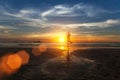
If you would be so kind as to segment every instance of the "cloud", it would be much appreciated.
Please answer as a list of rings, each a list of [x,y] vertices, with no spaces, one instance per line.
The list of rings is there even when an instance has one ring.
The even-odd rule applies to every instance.
[[[76,23],[70,24],[72,23],[64,24],[65,25],[62,24],[52,23],[48,21],[46,21],[48,16],[54,17],[55,16],[63,17],[64,16],[70,17],[81,16],[85,15],[90,17],[100,13],[100,12],[104,12],[105,10],[97,8],[96,8],[93,6],[84,4],[80,3],[82,4],[76,4],[72,6],[58,5],[55,6],[50,9],[49,9],[46,11],[41,12],[33,9],[22,9],[17,12],[10,13],[3,9],[2,12],[3,10],[4,15],[6,15],[10,17],[10,16],[13,17],[10,21],[8,19],[8,23],[5,23],[9,25],[11,24],[11,22],[15,23],[10,26],[14,26],[18,27],[22,26],[35,27],[54,27],[58,26],[64,28],[75,28],[79,27],[94,28],[101,28],[108,27],[116,25],[119,25],[120,24],[120,20],[109,19],[105,21],[95,22],[80,23]],[[13,21],[11,20],[14,19],[14,18],[19,20],[21,20],[17,22]]]
[[[31,9],[32,10],[27,9],[29,10],[25,9],[27,10],[23,9],[21,10],[20,11],[16,13],[12,13],[6,12],[4,14],[15,17],[26,17],[31,15],[35,13],[36,12]]]
[[[91,19],[94,19],[98,14],[103,13],[106,11],[104,10],[91,5],[85,4],[77,4],[73,5],[57,5],[50,8],[45,11],[41,11],[33,9],[21,9],[17,11],[11,11],[7,10],[4,8],[0,9],[0,31],[1,31],[6,34],[11,33],[11,35],[16,36],[17,34],[19,38],[20,35],[29,35],[33,34],[34,35],[52,32],[55,32],[69,30],[73,32],[73,33],[88,34],[117,34],[119,32],[113,29],[117,27],[116,26],[120,25],[120,19],[107,19],[103,21],[95,22],[85,22],[83,21],[82,23],[73,21],[74,22],[68,22],[68,23],[64,20],[62,21],[66,23],[65,24],[52,22],[48,19],[49,17],[54,18],[52,17],[57,17],[54,21],[58,20],[58,18],[62,18],[65,19],[67,17],[75,18],[77,17],[79,18],[84,17],[91,17]],[[112,26],[113,31],[111,30],[110,30]],[[105,33],[105,29],[107,32]],[[7,18],[6,19],[6,20],[3,19]],[[85,18],[87,19],[89,18]],[[117,32],[114,32],[115,31]]]
[[[101,36],[107,36],[111,35],[118,36],[120,35],[120,30],[119,32],[120,28],[119,25],[120,27],[120,20],[115,20],[109,19],[111,20],[107,20],[103,22],[98,22],[100,23],[96,22],[98,23],[94,23],[94,25],[91,25],[91,26],[87,24],[87,26],[78,26],[80,27],[76,26],[75,28],[70,28],[70,31],[79,35],[84,35],[84,36],[88,35]],[[101,26],[102,23],[103,26]]]
[[[12,13],[8,12],[4,12],[5,15],[14,17],[19,18],[30,21],[34,21],[32,20],[36,21],[40,20],[39,21],[41,20],[39,18],[41,17],[37,14],[39,14],[39,11],[31,9],[22,9],[20,10],[18,11],[20,12]],[[37,17],[37,18],[36,19],[36,17]]]
[[[17,12],[12,12],[14,13],[7,12],[5,11],[4,13],[6,16],[13,17],[9,20],[7,21],[10,22],[14,23],[13,27],[14,26],[19,26],[17,27],[22,26],[27,26],[40,27],[44,27],[44,22],[41,18],[41,16],[39,16],[39,14],[40,12],[36,10],[30,9],[22,9]],[[17,20],[15,21],[12,20]],[[18,22],[17,23],[17,21],[18,21]]]
[[[120,20],[118,19],[119,20],[108,19],[108,20],[100,22],[95,22],[85,23],[75,24],[71,24],[63,25],[64,26],[71,28],[83,27],[90,28],[104,28],[113,26],[118,25],[120,25]],[[61,25],[61,26],[62,26],[62,25]]]
[[[35,27],[48,27],[52,26],[53,27],[58,26],[62,26],[64,29],[64,27],[67,28],[65,27],[73,28],[81,26],[89,27],[94,26],[92,27],[96,26],[101,27],[106,27],[111,25],[116,22],[113,20],[109,20],[105,22],[98,22],[86,23],[82,23],[70,24],[70,23],[65,25],[61,24],[53,23],[49,21],[51,20],[48,20],[48,17],[65,17],[63,18],[70,17],[75,17],[79,16],[77,17],[84,16],[93,17],[100,13],[105,12],[105,10],[95,7],[91,5],[80,3],[79,4],[71,5],[73,6],[67,5],[58,5],[54,6],[51,8],[45,11],[41,11],[41,12],[37,10],[33,9],[22,9],[17,12],[13,12],[11,13],[6,10],[3,9],[4,16],[5,15],[11,17],[12,17],[10,21],[11,23],[11,20],[15,20],[14,19],[22,21],[23,22],[19,22],[19,21],[13,25],[12,23],[12,26],[20,27],[18,26],[23,26],[30,27],[28,26]],[[12,21],[13,23],[15,22],[13,21]]]
[[[4,29],[5,27],[4,26],[0,26],[0,29]]]
[[[0,28],[1,30],[6,29],[12,29],[10,30],[15,29],[17,29],[11,26],[6,26],[0,25]]]
[[[78,4],[76,4],[72,6],[61,5],[57,5],[53,7],[52,8],[45,11],[40,14],[42,17],[42,18],[46,20],[46,17],[53,16],[60,16],[67,17],[82,16],[93,17],[98,14],[105,11],[105,10],[97,8],[91,5],[80,3]]]
[[[58,6],[54,6],[53,8],[43,12],[40,14],[45,21],[47,19],[44,17],[51,16],[77,16],[74,14],[75,15],[72,14],[73,12],[72,8],[69,8],[62,5],[56,5]]]

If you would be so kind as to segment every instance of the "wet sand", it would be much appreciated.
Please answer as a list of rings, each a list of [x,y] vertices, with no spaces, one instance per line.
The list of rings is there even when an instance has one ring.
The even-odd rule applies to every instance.
[[[99,48],[93,49],[93,48],[81,50],[77,50],[71,53],[71,60],[70,66],[68,66],[66,61],[64,57],[61,61],[62,51],[61,50],[55,49],[47,49],[47,51],[42,53],[42,54],[38,56],[34,56],[32,53],[32,48],[0,48],[0,56],[2,56],[8,53],[13,52],[15,52],[14,53],[18,51],[23,50],[27,51],[28,54],[29,52],[30,58],[29,63],[21,67],[18,72],[9,76],[5,76],[2,80],[120,80],[120,49],[107,49],[101,48],[103,49],[97,49]]]

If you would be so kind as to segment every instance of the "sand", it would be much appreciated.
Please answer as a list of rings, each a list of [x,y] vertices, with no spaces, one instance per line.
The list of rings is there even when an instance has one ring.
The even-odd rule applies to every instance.
[[[38,56],[34,56],[32,53],[32,48],[2,48],[4,47],[0,48],[0,55],[1,57],[11,52],[15,52],[14,53],[21,50],[25,50],[30,56],[30,59],[28,64],[21,66],[21,68],[14,74],[7,76],[6,76],[1,80],[120,80],[120,49],[116,49],[108,48],[107,49],[101,48],[92,48],[81,50],[77,50],[72,52],[71,55],[71,61],[70,66],[68,66],[66,61],[65,58],[61,59],[62,54],[62,51],[57,49],[48,49],[40,55]]]

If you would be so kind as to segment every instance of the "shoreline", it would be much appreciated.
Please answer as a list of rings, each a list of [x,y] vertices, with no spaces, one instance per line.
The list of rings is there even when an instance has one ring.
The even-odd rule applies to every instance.
[[[42,80],[42,79],[46,80],[50,79],[51,80],[59,80],[58,78],[64,78],[60,76],[58,75],[63,75],[63,76],[67,75],[67,76],[66,78],[65,76],[65,80],[72,80],[84,80],[82,79],[89,80],[106,80],[110,79],[119,80],[120,78],[118,72],[119,74],[120,68],[119,69],[120,61],[120,53],[119,55],[120,49],[112,48],[114,49],[97,48],[81,49],[76,50],[70,53],[78,58],[74,58],[77,59],[79,58],[81,60],[83,57],[86,60],[93,60],[95,61],[91,67],[89,69],[88,64],[84,63],[82,64],[76,65],[77,63],[76,62],[74,66],[72,66],[70,71],[66,71],[68,72],[66,73],[61,72],[67,69],[63,67],[63,68],[58,65],[58,67],[54,65],[57,63],[51,62],[52,61],[55,59],[57,60],[57,57],[61,56],[62,50],[58,49],[55,49],[49,48],[44,52],[40,55],[38,56],[34,56],[32,53],[32,48],[4,48],[6,47],[2,48],[0,46],[0,56],[2,56],[10,52],[14,52],[15,53],[21,50],[25,50],[30,56],[30,60],[29,60],[28,64],[25,65],[20,68],[18,72],[9,76],[2,80],[24,80],[22,79],[38,80],[36,79]],[[55,73],[53,74],[45,74],[41,72],[41,69],[43,69],[42,64],[46,63],[47,62],[48,62],[46,66],[51,67],[49,68],[43,68],[46,69],[50,69],[48,70]],[[56,72],[61,74],[56,75]],[[81,73],[81,71],[82,69],[83,73]],[[27,71],[30,70],[31,72]],[[58,69],[59,67],[60,69],[60,70]],[[60,79],[63,80],[64,79]]]

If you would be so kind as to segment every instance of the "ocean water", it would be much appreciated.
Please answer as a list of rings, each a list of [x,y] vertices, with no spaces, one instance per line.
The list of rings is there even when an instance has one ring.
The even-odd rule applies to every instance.
[[[19,47],[31,48],[35,46],[44,45],[48,48],[52,48],[65,49],[66,48],[66,44],[60,43],[0,43],[0,47],[17,47],[21,48]],[[120,48],[120,42],[113,42],[111,43],[74,43],[70,45],[70,49],[72,50],[79,49],[94,48]]]

